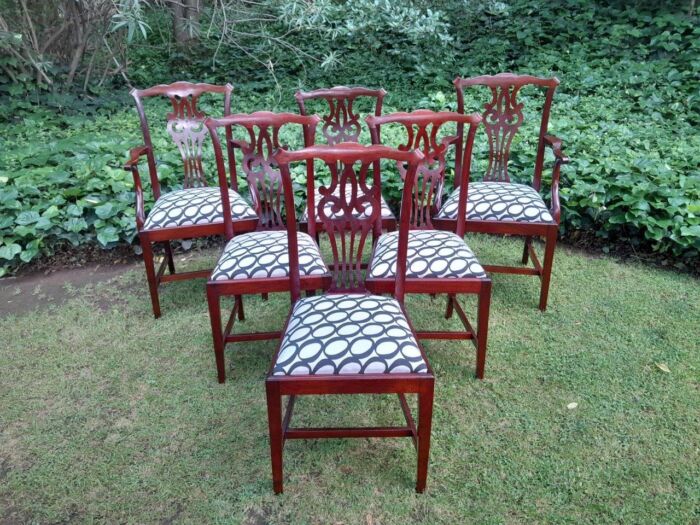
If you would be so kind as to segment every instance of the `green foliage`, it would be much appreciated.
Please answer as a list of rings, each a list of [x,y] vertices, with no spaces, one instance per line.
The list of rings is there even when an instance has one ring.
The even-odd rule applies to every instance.
[[[573,162],[562,171],[562,234],[566,236],[577,230],[593,232],[603,244],[628,243],[636,249],[665,253],[680,264],[697,265],[700,252],[700,32],[697,17],[690,17],[674,2],[635,6],[574,0],[544,5],[541,0],[405,2],[389,0],[363,0],[356,2],[264,2],[265,15],[278,17],[261,29],[269,38],[247,38],[244,52],[217,52],[221,35],[205,32],[185,49],[169,42],[170,18],[164,9],[148,10],[147,20],[129,19],[129,24],[146,23],[150,29],[146,42],[134,41],[129,48],[131,81],[140,87],[179,79],[234,83],[234,110],[295,110],[292,90],[342,84],[386,87],[385,112],[418,108],[455,109],[453,77],[509,71],[558,76],[562,82],[555,99],[549,131],[561,137]],[[132,177],[120,169],[128,149],[141,143],[137,118],[125,86],[91,99],[58,92],[24,93],[26,87],[0,77],[0,274],[51,251],[55,244],[97,242],[107,247],[134,240],[134,202]],[[534,91],[524,91],[521,98],[526,104],[525,125],[513,145],[510,172],[515,181],[530,181],[536,148],[538,99]],[[181,182],[179,157],[164,133],[155,138],[160,177],[165,188],[176,188]],[[401,188],[392,166],[384,167],[385,191],[391,205],[396,206]],[[476,136],[473,177],[479,179],[487,156],[484,132]],[[485,93],[474,92],[465,100],[469,112],[481,110]],[[402,134],[387,129],[382,138],[397,146]],[[152,203],[146,167],[142,167],[148,208]],[[215,11],[203,10],[201,26],[208,28]],[[301,203],[304,170],[295,171]],[[453,170],[448,171],[447,190],[451,187]],[[545,197],[550,172],[545,170]]]

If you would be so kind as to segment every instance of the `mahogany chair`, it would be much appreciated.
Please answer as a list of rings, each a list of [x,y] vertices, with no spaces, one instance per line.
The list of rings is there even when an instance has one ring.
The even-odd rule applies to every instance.
[[[411,437],[418,452],[416,491],[423,492],[426,484],[432,415],[434,380],[432,370],[411,326],[403,306],[408,230],[404,228],[399,235],[399,263],[392,297],[370,295],[364,285],[361,261],[370,234],[381,231],[381,196],[379,184],[368,185],[368,170],[373,163],[385,159],[407,163],[407,181],[405,192],[410,192],[414,175],[422,156],[419,151],[405,152],[382,146],[364,146],[357,144],[339,144],[334,146],[318,146],[293,152],[281,151],[274,156],[281,169],[287,206],[292,206],[292,187],[289,164],[316,159],[325,162],[331,174],[330,184],[319,188],[318,215],[329,238],[333,254],[332,283],[327,293],[319,296],[300,298],[300,272],[296,257],[298,248],[295,224],[291,217],[287,222],[290,251],[290,283],[293,304],[280,345],[271,364],[266,381],[273,484],[276,494],[283,491],[283,446],[287,439],[358,437]],[[296,396],[328,394],[397,394],[406,420],[406,426],[334,428],[297,428],[290,425]],[[406,400],[406,394],[417,394],[419,418],[416,426]],[[282,415],[282,396],[289,396],[286,413]],[[403,201],[403,214],[409,214],[410,198]],[[309,222],[310,234],[314,236],[315,224]]]
[[[297,91],[295,95],[301,115],[307,114],[306,103],[311,100],[324,101],[328,107],[327,111],[322,115],[323,122],[321,133],[327,145],[335,145],[348,142],[358,143],[362,128],[360,116],[354,107],[358,99],[368,99],[374,102],[374,115],[379,116],[382,112],[383,100],[387,92],[383,89],[376,90],[363,87],[353,87],[338,86],[331,88],[319,89],[309,92]],[[396,218],[382,195],[381,207],[382,228],[393,232],[396,228]],[[304,225],[308,220],[308,207],[304,211],[300,222]],[[317,230],[320,230],[321,222],[317,217]]]
[[[136,197],[136,223],[144,260],[154,316],[158,318],[161,314],[158,290],[161,283],[209,276],[210,270],[175,273],[175,267],[170,240],[176,240],[224,234],[224,214],[218,185],[208,187],[202,163],[202,146],[207,133],[204,123],[206,116],[198,106],[198,100],[202,94],[214,94],[223,98],[223,115],[229,114],[232,88],[230,84],[222,86],[176,82],[169,85],[160,85],[141,90],[135,89],[131,91],[139,115],[144,144],[131,150],[129,160],[123,168],[133,174]],[[156,158],[148,122],[144,108],[144,99],[150,97],[167,97],[172,105],[172,112],[167,114],[167,131],[179,150],[183,163],[183,188],[161,194]],[[235,231],[248,231],[254,229],[257,222],[257,216],[254,211],[237,192],[237,180],[232,170],[228,190],[230,205],[228,211]],[[144,208],[144,194],[137,164],[146,156],[155,204],[147,217]],[[153,247],[154,243],[163,243],[165,250],[164,260],[157,270],[154,265]],[[170,275],[165,275],[166,265]]]
[[[541,282],[539,308],[543,312],[546,308],[560,217],[559,182],[561,165],[570,161],[562,152],[562,140],[547,133],[548,123],[553,96],[559,83],[558,78],[542,78],[526,75],[504,73],[493,76],[482,76],[465,79],[457,78],[454,82],[457,92],[458,112],[464,113],[464,88],[483,85],[490,90],[491,100],[484,105],[483,121],[489,145],[489,162],[482,181],[470,181],[467,187],[466,231],[526,236],[521,263],[526,265],[531,258],[533,268],[506,266],[484,265],[486,271],[540,276]],[[518,94],[525,85],[546,89],[542,111],[532,185],[512,183],[508,171],[512,140],[523,122],[523,103],[518,101]],[[456,228],[461,188],[457,188],[447,200],[437,214],[435,223],[450,229]],[[551,148],[555,158],[552,172],[551,203],[547,206],[540,194],[545,147]],[[532,238],[540,235],[545,238],[544,260],[540,263],[532,243]]]
[[[315,131],[320,117],[262,111],[247,115],[239,114],[217,119],[208,119],[205,123],[211,134],[221,186],[221,197],[225,210],[229,205],[226,184],[226,168],[218,131],[223,127],[226,131],[227,147],[231,145],[242,152],[241,167],[247,180],[252,202],[259,220],[255,231],[234,235],[233,221],[227,214],[224,223],[227,243],[207,283],[207,295],[219,383],[225,382],[224,352],[226,343],[279,338],[280,331],[232,334],[236,317],[240,320],[244,319],[242,295],[289,291],[289,255],[285,219],[285,215],[294,215],[296,209],[283,207],[283,196],[280,172],[272,155],[280,146],[280,129],[294,126],[298,127],[305,146],[313,146]],[[297,236],[298,254],[298,267],[301,275],[300,284],[302,290],[326,289],[330,283],[330,273],[323,260],[315,240],[307,234],[299,232]],[[226,327],[222,329],[221,310],[221,296],[236,296]],[[243,128],[248,140],[232,137],[236,128]],[[232,173],[236,173],[235,157],[231,165]],[[307,168],[312,169],[313,165],[309,162]]]
[[[449,147],[461,141],[463,135],[441,136],[441,130],[445,124],[453,123],[468,126],[463,161],[455,163],[460,166],[459,177],[465,186],[469,176],[470,162],[475,132],[482,119],[479,114],[467,115],[449,112],[435,112],[428,110],[418,110],[411,113],[397,113],[366,119],[374,144],[380,144],[379,127],[398,125],[405,129],[406,142],[397,147],[402,151],[420,150],[424,156],[415,175],[412,193],[403,195],[410,200],[409,215],[400,215],[399,230],[409,229],[406,268],[405,293],[444,293],[448,295],[446,318],[450,318],[455,310],[464,327],[464,331],[417,331],[418,338],[431,339],[471,339],[477,349],[476,376],[483,379],[486,356],[491,289],[491,281],[473,253],[464,240],[466,195],[459,200],[455,232],[437,230],[432,223],[432,216],[440,209],[445,177],[446,159]],[[398,253],[398,232],[390,232],[382,235],[377,242],[369,267],[366,287],[374,293],[386,293],[391,291],[394,285]],[[457,299],[457,294],[476,294],[478,298],[478,332],[474,329]],[[407,172],[406,165],[399,161],[397,167],[401,178],[406,181]]]

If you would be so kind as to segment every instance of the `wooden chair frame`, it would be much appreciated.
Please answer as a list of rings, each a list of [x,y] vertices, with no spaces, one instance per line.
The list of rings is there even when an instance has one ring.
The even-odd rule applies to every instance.
[[[412,202],[408,215],[399,217],[399,228],[410,230],[434,230],[432,217],[440,207],[445,174],[447,150],[452,145],[459,145],[458,151],[464,151],[463,159],[456,160],[456,178],[466,186],[469,176],[473,143],[476,130],[482,119],[478,114],[467,115],[450,112],[435,112],[428,110],[417,110],[410,113],[397,113],[366,119],[374,144],[380,144],[379,127],[398,123],[405,127],[407,135],[406,143],[397,147],[400,151],[421,150],[425,159],[417,171],[413,194],[408,196]],[[471,339],[476,349],[476,378],[483,379],[485,366],[488,332],[488,324],[492,284],[490,278],[405,278],[406,293],[434,294],[443,292],[449,296],[445,316],[448,320],[455,311],[464,327],[463,331],[417,331],[418,337],[424,339],[446,339],[450,340]],[[478,332],[472,325],[457,298],[457,294],[476,294],[478,298],[477,321]],[[376,294],[391,293],[395,279],[367,277],[367,288]],[[468,125],[464,149],[461,143],[464,133],[437,140],[440,129],[445,123],[455,123],[462,127]],[[466,192],[459,198],[458,217],[455,232],[460,238],[464,238],[465,230]],[[405,170],[399,165],[399,170],[405,183],[406,177]]]
[[[387,93],[384,89],[374,89],[363,87],[355,87],[338,86],[331,88],[324,88],[306,92],[300,90],[294,94],[298,105],[300,114],[307,115],[306,101],[317,99],[325,100],[328,105],[328,113],[323,115],[322,120],[321,133],[329,146],[347,142],[358,142],[362,126],[359,114],[353,111],[353,104],[357,98],[371,98],[375,100],[374,116],[382,115],[383,100]],[[396,231],[396,218],[382,218],[382,229],[389,231]],[[317,221],[317,230],[321,222]]]
[[[145,144],[130,150],[130,158],[124,166],[125,170],[132,173],[136,197],[136,224],[144,260],[154,316],[159,319],[161,312],[158,290],[160,283],[198,278],[208,277],[210,270],[192,271],[176,273],[174,259],[170,241],[176,240],[224,234],[224,222],[206,224],[170,227],[147,230],[143,230],[146,219],[143,188],[138,166],[141,158],[145,156],[147,161],[151,186],[155,201],[162,195],[157,172],[154,150],[151,139],[150,130],[143,103],[146,97],[167,97],[173,105],[173,112],[167,115],[168,122],[175,120],[199,121],[203,123],[205,116],[197,107],[198,98],[203,94],[208,93],[223,95],[223,115],[229,114],[233,87],[229,84],[222,86],[184,82],[176,82],[169,85],[160,85],[141,90],[133,89],[131,94],[135,101]],[[201,164],[201,148],[195,155],[184,159],[185,169],[184,188],[193,187],[198,182],[206,186],[206,181]],[[165,257],[157,270],[154,265],[153,243],[163,243],[165,250]],[[235,222],[234,230],[239,231],[249,231],[255,228],[257,220],[240,220]],[[237,180],[231,170],[230,187],[237,191]],[[192,137],[184,131],[183,141]],[[169,275],[164,274],[167,267]]]
[[[485,104],[484,123],[490,142],[489,166],[484,180],[510,182],[507,170],[512,136],[516,134],[522,121],[522,103],[517,102],[516,97],[521,87],[533,85],[546,89],[545,99],[540,125],[538,146],[532,187],[539,192],[541,187],[545,148],[550,147],[555,157],[552,173],[551,204],[550,211],[555,223],[536,223],[490,220],[466,220],[466,232],[526,236],[521,261],[524,266],[531,260],[534,267],[483,265],[488,272],[507,273],[538,276],[541,281],[539,309],[544,312],[547,306],[552,267],[560,219],[559,183],[561,165],[569,163],[569,158],[562,153],[562,140],[547,133],[550,112],[553,99],[559,80],[555,77],[549,78],[503,73],[494,76],[481,76],[470,78],[456,78],[454,82],[457,94],[458,112],[464,114],[464,88],[475,86],[487,86],[493,95],[491,102]],[[538,235],[545,238],[544,260],[540,263],[531,240]],[[456,220],[435,219],[435,223],[438,227],[452,230],[456,229]],[[507,124],[498,123],[489,124],[491,115],[495,119],[499,114],[508,116]],[[495,140],[491,138],[500,133],[507,140]]]
[[[419,348],[428,368],[427,373],[412,373],[340,375],[318,376],[273,375],[273,368],[281,347],[278,347],[266,380],[273,486],[275,493],[283,492],[283,447],[287,439],[358,437],[411,437],[418,452],[416,490],[421,493],[426,487],[434,389],[434,377],[424,350]],[[397,393],[406,421],[406,426],[396,427],[324,428],[298,428],[290,426],[296,396],[336,394],[384,394]],[[289,168],[289,163],[318,159],[333,165],[362,162],[364,166],[384,158],[407,163],[410,182],[423,155],[419,151],[405,152],[382,146],[362,146],[358,144],[346,143],[333,146],[317,146],[293,152],[281,151],[274,155],[281,169],[287,204],[292,207],[292,185]],[[299,300],[301,290],[298,263],[293,254],[297,253],[295,221],[289,220],[287,224],[291,263],[290,282],[292,302]],[[343,282],[343,278],[337,279],[339,272],[350,271],[360,275],[361,250],[365,243],[361,239],[358,258],[342,252],[342,259],[334,250],[334,283]],[[399,250],[403,255],[397,273],[394,294],[399,303],[403,306],[406,250],[408,232],[405,228],[399,235]],[[372,212],[370,218],[364,219],[365,225],[369,222],[373,231],[381,230],[380,203],[380,187],[374,187],[365,197],[371,200]],[[324,224],[324,231],[334,233],[348,228],[354,233],[359,226],[356,218],[347,219],[353,226],[334,224],[323,212],[324,200],[318,206],[320,217]],[[408,406],[405,395],[417,393],[419,418],[416,424]],[[282,410],[282,396],[290,396],[284,416]],[[322,195],[327,196],[335,185],[332,181],[330,189],[322,190]],[[406,198],[403,204],[406,214],[411,203]],[[359,285],[350,289],[354,293],[362,290],[363,286]],[[310,221],[312,237],[315,221]],[[332,292],[342,291],[344,287],[338,286]],[[355,207],[358,203],[354,198],[351,207]],[[364,236],[364,240],[369,232],[364,228]]]
[[[261,111],[250,114],[237,114],[218,119],[208,119],[205,123],[211,134],[222,193],[222,200],[225,212],[224,231],[227,243],[234,237],[234,225],[226,211],[230,206],[226,184],[225,164],[218,130],[223,127],[226,132],[226,145],[230,156],[234,148],[242,150],[244,157],[242,168],[245,173],[255,210],[259,217],[256,231],[286,230],[281,204],[283,200],[281,176],[274,166],[273,153],[282,146],[279,142],[279,129],[289,125],[297,125],[302,127],[305,147],[313,146],[317,123],[321,120],[318,116],[305,116],[289,113],[276,113]],[[280,277],[250,278],[235,280],[208,280],[206,287],[219,384],[224,383],[226,377],[224,351],[227,343],[262,340],[280,338],[280,331],[242,333],[232,334],[236,318],[240,321],[245,320],[242,295],[262,293],[266,297],[268,293],[290,291],[289,277]],[[300,284],[302,290],[327,289],[330,283],[330,273],[301,277]],[[235,300],[226,325],[222,328],[221,301],[222,296],[235,296]],[[248,132],[249,142],[233,138],[233,127],[242,127]],[[229,156],[229,163],[234,177],[236,173],[236,159]],[[296,214],[293,205],[290,212],[284,209],[287,216]],[[314,166],[307,161],[307,171]],[[256,164],[256,169],[251,169],[247,164]]]

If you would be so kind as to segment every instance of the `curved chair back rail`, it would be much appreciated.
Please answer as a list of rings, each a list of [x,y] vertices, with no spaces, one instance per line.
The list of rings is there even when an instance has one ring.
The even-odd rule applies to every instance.
[[[155,154],[152,142],[149,124],[144,107],[144,99],[151,97],[167,97],[172,105],[172,111],[166,115],[166,129],[176,145],[182,157],[184,174],[183,187],[185,188],[208,185],[202,163],[202,145],[207,133],[203,123],[207,116],[198,106],[198,101],[201,95],[209,93],[223,96],[223,115],[230,115],[231,99],[233,87],[230,83],[222,86],[203,83],[181,82],[159,85],[144,89],[133,89],[130,93],[135,101],[145,145],[151,183],[155,200],[160,197],[161,191],[157,173]],[[230,182],[232,189],[237,190],[237,180],[231,175]]]
[[[264,111],[247,114],[236,114],[217,119],[206,119],[205,124],[211,134],[215,155],[224,212],[225,233],[228,240],[233,236],[233,223],[229,212],[230,205],[226,179],[226,171],[222,148],[218,130],[223,127],[226,131],[227,148],[240,149],[242,154],[241,167],[247,180],[251,199],[258,218],[257,230],[280,230],[285,228],[281,177],[276,163],[273,158],[273,154],[284,146],[280,141],[280,130],[287,126],[296,125],[301,127],[304,147],[308,147],[314,144],[317,125],[321,119],[317,116],[306,116],[289,113],[276,113]],[[247,140],[232,137],[234,127],[243,128],[247,135]],[[235,155],[228,159],[232,175],[237,176]],[[313,165],[307,162],[307,169],[312,169]]]
[[[328,235],[333,255],[331,292],[366,292],[362,267],[363,252],[370,232],[376,238],[381,234],[381,182],[375,176],[369,186],[369,167],[383,159],[408,163],[407,181],[404,192],[412,190],[416,170],[424,155],[418,151],[404,151],[379,145],[365,146],[354,143],[345,143],[332,146],[315,146],[295,151],[280,150],[273,156],[281,171],[287,208],[293,205],[293,197],[290,164],[295,162],[319,160],[325,163],[331,175],[330,184],[319,186],[320,199],[316,203],[316,211],[323,229]],[[298,299],[300,290],[295,219],[290,216],[287,221],[289,246],[291,293],[293,302]],[[397,300],[403,300],[406,260],[405,255],[397,272],[395,292]],[[399,252],[406,253],[408,229],[404,228],[399,237]],[[410,200],[406,199],[402,205],[402,212],[409,214]],[[310,236],[315,237],[315,220],[308,223]],[[307,196],[308,209],[313,209],[314,195]]]
[[[455,185],[466,184],[469,178],[470,161],[475,133],[483,118],[478,114],[465,115],[453,112],[436,112],[429,110],[418,110],[411,112],[401,112],[380,116],[371,116],[366,118],[373,144],[381,144],[379,129],[381,125],[397,124],[404,127],[406,134],[405,142],[397,146],[400,151],[420,150],[424,157],[417,171],[411,202],[409,222],[411,229],[434,229],[432,217],[440,209],[444,185],[447,150],[452,145],[458,145],[458,151],[464,151],[464,158],[456,158]],[[462,236],[464,232],[464,219],[467,195],[465,191],[460,200],[456,233]],[[449,123],[454,123],[463,128],[461,134],[439,137],[442,126]],[[397,168],[403,180],[406,176],[406,165],[402,162],[397,160]],[[465,141],[463,130],[464,125],[468,126]]]
[[[329,145],[333,145],[348,142],[358,142],[361,131],[360,115],[354,108],[356,100],[360,98],[367,98],[374,99],[374,115],[381,115],[383,100],[386,94],[385,89],[372,89],[364,87],[353,87],[338,86],[331,88],[319,89],[307,92],[297,91],[295,95],[301,115],[305,115],[307,112],[305,103],[309,100],[317,99],[326,100],[329,109],[322,116],[323,124],[321,128],[321,133]]]
[[[489,144],[489,161],[483,180],[509,182],[508,165],[513,137],[517,134],[524,120],[523,111],[524,104],[517,99],[521,88],[528,86],[534,86],[545,89],[545,99],[542,111],[537,151],[532,185],[536,190],[540,190],[544,157],[545,141],[552,102],[556,89],[560,82],[556,77],[544,78],[528,75],[518,75],[510,73],[502,73],[495,75],[487,75],[468,78],[455,78],[454,83],[457,95],[458,113],[464,113],[464,88],[483,86],[488,88],[492,98],[484,104],[483,121]]]

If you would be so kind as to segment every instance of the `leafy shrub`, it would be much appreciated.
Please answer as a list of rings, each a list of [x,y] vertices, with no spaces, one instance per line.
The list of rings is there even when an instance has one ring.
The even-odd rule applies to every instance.
[[[700,28],[697,18],[677,11],[676,3],[629,6],[573,0],[545,4],[540,0],[415,2],[408,4],[378,0],[363,0],[352,5],[332,2],[288,2],[277,5],[282,18],[265,31],[284,35],[305,54],[332,59],[304,64],[289,53],[277,53],[274,58],[275,83],[267,69],[245,54],[222,54],[211,64],[217,35],[202,35],[199,45],[183,51],[152,41],[169,28],[165,17],[148,20],[153,30],[146,45],[131,46],[132,78],[141,86],[179,79],[234,83],[234,111],[296,110],[291,92],[299,87],[311,88],[342,84],[386,87],[385,112],[418,108],[456,109],[451,79],[458,74],[464,76],[508,71],[557,76],[563,81],[556,96],[549,130],[564,139],[566,151],[573,161],[562,173],[562,235],[578,230],[593,232],[604,244],[622,242],[669,255],[681,263],[697,266],[700,247]],[[51,250],[57,243],[98,243],[107,247],[135,239],[132,176],[120,169],[129,148],[142,143],[137,118],[124,86],[92,99],[61,93],[29,93],[0,77],[0,275]],[[515,180],[530,180],[535,155],[537,104],[533,94],[522,93],[527,108],[525,128],[514,144],[510,170]],[[180,161],[164,134],[156,140],[160,176],[166,189],[180,185]],[[389,165],[384,169],[387,198],[396,206],[401,186]],[[483,132],[476,136],[474,179],[483,169],[487,153]],[[466,99],[469,110],[481,109],[478,97]],[[397,144],[400,134],[387,131],[382,139]],[[295,171],[301,201],[304,170]],[[141,175],[147,185],[145,165]]]

